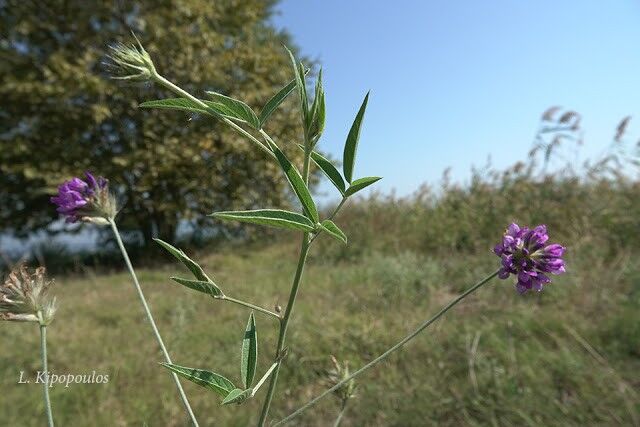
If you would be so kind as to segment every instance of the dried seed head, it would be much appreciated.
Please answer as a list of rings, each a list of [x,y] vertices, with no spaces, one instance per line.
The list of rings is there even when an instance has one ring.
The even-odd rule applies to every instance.
[[[557,106],[553,106],[549,108],[548,108],[543,114],[541,118],[542,121],[553,121],[555,114],[560,111],[561,107]]]
[[[33,273],[30,273],[25,266],[21,267],[11,272],[8,277],[0,287],[0,320],[17,321],[25,321],[38,322],[44,325],[49,324],[52,320],[56,310],[56,301],[55,297],[50,296],[49,291],[53,281],[47,280],[44,267],[37,268]]]
[[[620,142],[626,131],[628,126],[631,119],[631,116],[627,116],[621,121],[617,127],[616,132],[614,139],[616,142]]]
[[[138,39],[134,36],[137,44],[132,44],[128,45],[120,43],[110,47],[111,53],[109,56],[115,68],[119,69],[119,74],[112,77],[116,79],[134,80],[143,81],[148,80],[158,75],[150,56],[143,47]]]
[[[330,356],[333,367],[327,371],[326,376],[327,385],[330,387],[334,386],[349,377],[350,373],[348,363],[346,361],[342,366],[333,355]],[[351,379],[341,387],[337,389],[334,393],[343,403],[352,398],[355,397],[355,391],[356,387],[354,379]]]

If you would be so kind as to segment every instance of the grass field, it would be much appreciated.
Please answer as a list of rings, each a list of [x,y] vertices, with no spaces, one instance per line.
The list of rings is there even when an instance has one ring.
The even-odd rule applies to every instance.
[[[343,425],[425,426],[492,425],[534,426],[635,425],[640,424],[640,260],[635,252],[606,259],[592,244],[569,242],[568,271],[541,294],[518,296],[509,282],[496,280],[469,298],[405,349],[361,378],[356,397],[350,404]],[[323,372],[330,367],[329,354],[356,367],[374,357],[474,281],[495,269],[498,259],[487,249],[473,253],[434,256],[414,251],[394,253],[374,252],[342,262],[316,255],[311,258],[290,330],[288,359],[282,373],[272,416],[279,419],[325,388]],[[59,314],[50,329],[50,368],[54,373],[109,374],[109,384],[78,384],[52,387],[52,400],[58,426],[181,426],[187,424],[170,377],[157,363],[162,360],[126,273],[58,279]],[[182,268],[168,261],[166,268],[140,271],[141,280],[175,363],[214,370],[238,381],[240,342],[248,314],[243,308],[203,297],[166,280]],[[293,244],[281,243],[270,246],[241,246],[213,254],[196,255],[228,295],[250,299],[267,307],[285,304],[297,249]],[[32,376],[39,368],[37,327],[23,324],[4,324],[0,365],[2,426],[41,426],[44,420],[40,385],[17,383],[20,371]],[[203,426],[245,426],[256,420],[264,391],[243,406],[221,407],[215,394],[185,381],[186,391]],[[329,398],[297,420],[293,425],[330,426],[337,412],[337,399]],[[275,344],[275,326],[270,318],[258,316],[260,373],[267,367]]]

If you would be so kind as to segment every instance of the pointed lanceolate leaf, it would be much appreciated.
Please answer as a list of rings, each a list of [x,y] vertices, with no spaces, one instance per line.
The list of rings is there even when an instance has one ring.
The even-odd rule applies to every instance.
[[[221,104],[223,106],[229,111],[228,115],[232,117],[245,122],[253,128],[257,130],[260,129],[260,121],[255,113],[246,103],[213,91],[207,91],[206,93],[217,103]]]
[[[169,98],[166,99],[147,101],[140,104],[138,107],[145,108],[171,109],[184,111],[201,114],[210,114],[212,113],[198,104],[188,99],[184,98]]]
[[[171,277],[171,279],[177,283],[189,288],[209,295],[213,297],[219,297],[224,295],[218,286],[212,282],[197,280],[193,280],[176,277]]]
[[[346,140],[343,157],[343,168],[345,179],[350,183],[352,182],[355,159],[360,133],[362,122],[368,101],[369,93],[367,93],[353,123]]]
[[[285,47],[285,49],[289,55],[292,65],[294,72],[296,85],[299,95],[300,105],[303,119],[303,123],[307,124],[308,112],[308,104],[306,88],[305,81],[305,74],[303,65],[297,62],[293,54],[289,49]]]
[[[241,376],[245,388],[249,388],[253,383],[256,371],[258,350],[257,332],[254,314],[251,312],[246,328],[242,342],[241,359]]]
[[[223,376],[210,371],[186,367],[173,364],[162,363],[160,364],[173,372],[203,387],[211,389],[225,398],[233,391],[236,389],[235,385],[229,380]]]
[[[345,196],[350,196],[363,189],[367,187],[381,179],[381,177],[367,177],[361,178],[356,180],[352,182],[349,188],[345,191]]]
[[[280,228],[290,229],[308,232],[315,229],[314,223],[305,216],[301,214],[277,209],[260,209],[262,210],[239,211],[230,211],[213,213],[210,216],[224,220],[232,220],[270,226]]]
[[[319,215],[315,204],[308,188],[298,171],[279,148],[274,146],[273,151],[284,173],[292,188],[298,197],[308,216],[313,222],[314,224],[318,222],[319,218]]]
[[[311,108],[308,127],[309,131],[309,137],[314,145],[318,140],[322,134],[325,124],[325,96],[322,81],[322,69],[320,69],[316,82],[314,97],[315,97]]]
[[[201,281],[214,283],[205,273],[203,269],[194,261],[187,256],[183,251],[173,246],[168,243],[156,238],[152,239],[156,242],[184,264],[192,273],[196,278]]]
[[[334,185],[340,192],[340,193],[344,195],[346,185],[342,176],[338,170],[331,161],[318,152],[313,150],[311,153],[311,158],[314,162]],[[299,148],[304,151],[304,147],[302,144],[298,144]]]
[[[252,390],[250,389],[245,390],[239,389],[233,389],[222,402],[223,405],[227,405],[233,403],[240,404],[247,400],[251,395]]]
[[[326,158],[314,150],[311,154],[311,158],[340,192],[343,195],[345,191],[345,183],[340,173],[334,165]]]
[[[138,107],[146,108],[171,109],[200,114],[207,114],[216,117],[224,116],[233,119],[232,112],[223,105],[222,104],[204,100],[200,100],[207,106],[206,108],[192,100],[185,98],[169,98],[165,99],[149,101],[141,103]]]
[[[321,224],[322,229],[336,239],[341,241],[346,244],[347,242],[347,237],[344,233],[333,221],[329,220],[324,220]]]
[[[259,118],[260,122],[260,126],[263,127],[267,120],[270,116],[277,108],[288,96],[296,87],[296,81],[295,79],[290,82],[277,93],[265,104],[260,113]],[[309,73],[309,69],[305,69],[305,74]]]

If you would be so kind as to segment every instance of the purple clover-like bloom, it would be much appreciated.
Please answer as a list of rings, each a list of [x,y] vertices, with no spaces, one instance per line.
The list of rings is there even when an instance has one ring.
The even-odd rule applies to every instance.
[[[565,273],[565,264],[562,258],[565,248],[558,244],[545,245],[549,238],[545,224],[530,229],[526,227],[520,227],[513,222],[506,230],[503,236],[502,242],[495,246],[494,253],[502,259],[502,266],[498,275],[500,279],[506,279],[512,274],[517,276],[516,290],[522,294],[532,290],[541,291],[544,285],[552,280],[544,273],[559,274]]]
[[[89,171],[85,172],[86,180],[75,177],[59,186],[57,196],[50,198],[51,202],[57,205],[57,211],[66,217],[66,221],[72,223],[87,217],[97,216],[102,217],[106,216],[110,213],[112,204],[108,189],[108,181],[102,177],[95,178]]]

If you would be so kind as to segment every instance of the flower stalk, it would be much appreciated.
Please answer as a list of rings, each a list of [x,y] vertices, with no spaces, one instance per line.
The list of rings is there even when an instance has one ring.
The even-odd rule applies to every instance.
[[[166,363],[173,364],[153,317],[129,257],[120,235],[118,228],[113,218],[109,218],[108,220],[117,242],[119,248],[129,271],[132,277],[134,285],[148,320],[151,326],[165,359]],[[183,388],[177,375],[172,372],[172,376],[178,390],[180,397],[192,423],[196,427],[200,426],[197,421]]]
[[[54,427],[49,390],[49,377],[47,355],[47,347],[46,328],[53,320],[56,310],[56,298],[50,292],[53,281],[47,279],[45,267],[39,267],[32,274],[25,266],[21,267],[11,272],[6,280],[0,286],[0,320],[39,323],[41,339],[40,343],[42,367],[44,375],[43,392],[44,403],[48,426]]]
[[[51,403],[49,392],[49,376],[48,367],[47,344],[47,324],[44,319],[42,314],[39,310],[38,314],[41,339],[41,351],[42,367],[44,374],[45,381],[43,384],[43,395],[48,427],[54,427]]]
[[[328,395],[334,392],[355,378],[384,360],[396,351],[400,349],[457,304],[465,298],[480,288],[498,275],[501,270],[497,270],[474,285],[466,291],[461,294],[445,306],[435,315],[421,324],[416,329],[376,358],[339,382],[316,397],[300,408],[283,419],[274,424],[273,427],[287,423]]]

